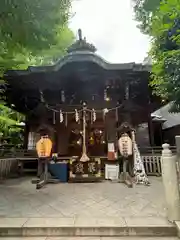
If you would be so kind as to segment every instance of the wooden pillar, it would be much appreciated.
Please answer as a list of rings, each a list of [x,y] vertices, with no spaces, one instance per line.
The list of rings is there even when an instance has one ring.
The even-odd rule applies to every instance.
[[[129,81],[127,80],[125,84],[125,99],[127,103],[128,103],[128,102],[130,98],[129,85]],[[125,116],[124,122],[129,122],[127,123],[131,124],[131,113],[129,109],[127,109],[129,108],[125,109],[124,117]]]
[[[115,160],[115,151],[116,135],[116,120],[110,111],[106,116],[105,123],[106,128],[107,132],[108,151],[108,160]],[[113,150],[113,146],[114,144],[114,148]]]
[[[151,146],[154,146],[155,145],[154,140],[154,132],[152,120],[151,113],[153,112],[151,102],[150,95],[149,98],[147,105],[147,111],[148,121],[149,137],[149,141]]]
[[[67,127],[62,123],[60,123],[57,129],[57,152],[61,155],[69,155],[68,150],[69,135],[69,131]]]
[[[154,140],[154,131],[151,115],[149,110],[148,117],[148,123],[149,135],[150,145],[153,146],[155,145]]]
[[[23,133],[24,137],[23,149],[27,150],[28,146],[28,142],[29,130],[29,123],[26,117],[25,123],[24,134]]]

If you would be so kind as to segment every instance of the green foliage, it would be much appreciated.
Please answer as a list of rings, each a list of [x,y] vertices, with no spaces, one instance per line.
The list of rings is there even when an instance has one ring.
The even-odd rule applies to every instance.
[[[30,65],[35,65],[50,64],[65,53],[66,49],[71,43],[74,37],[73,33],[68,27],[68,20],[70,16],[70,12],[71,0],[1,0],[0,5],[0,24],[1,22],[0,30],[0,77],[2,77],[4,72],[9,69],[25,69]],[[4,137],[18,135],[20,129],[16,125],[22,120],[22,116],[10,109],[0,104],[0,134]]]
[[[15,139],[18,139],[20,135],[20,130],[19,124],[24,121],[24,116],[19,113],[16,112],[7,107],[2,104],[0,104],[0,142],[1,142],[6,139],[11,137],[11,136],[16,136]],[[11,144],[13,140],[14,137],[11,140]]]
[[[57,43],[56,34],[57,32],[61,31],[61,29],[68,20],[69,14],[70,1],[66,0],[35,0],[31,1],[27,0],[1,0],[0,17],[1,26],[0,31],[0,39],[9,47],[18,46],[22,46],[31,50],[43,49]]]
[[[132,0],[134,5],[135,19],[138,23],[138,26],[142,32],[146,34],[150,34],[151,26],[151,20],[152,14],[156,11],[160,4],[161,0]]]
[[[71,0],[35,0],[31,1],[27,0],[1,0],[0,15],[0,20],[1,24],[0,31],[0,71],[1,76],[6,69],[18,68],[22,66],[26,67],[30,63],[32,58],[36,62],[35,58],[39,59],[39,56],[43,56],[44,51],[47,51],[45,58],[51,58],[53,54],[53,50],[55,47],[62,46],[59,50],[61,55],[62,49],[68,47],[65,43],[69,44],[72,39],[73,34],[68,28],[67,22],[70,16],[69,12]],[[61,36],[63,44],[61,46]]]
[[[155,94],[161,97],[166,100],[174,102],[174,104],[171,110],[177,112],[175,111],[180,111],[180,50],[180,0],[133,0],[136,20],[139,22],[139,26],[143,33],[148,34],[151,38],[151,49],[149,55],[152,60],[152,69],[151,82],[150,84],[153,88]]]
[[[169,100],[174,102],[172,111],[180,111],[180,57],[180,33],[179,35],[180,27],[180,0],[169,0],[167,1],[162,1],[158,10],[153,14],[152,19],[152,26],[151,30],[152,42],[151,54],[153,62],[152,71],[152,79],[151,84],[154,88],[154,92],[158,95]]]
[[[16,69],[25,69],[29,66],[50,65],[57,61],[58,59],[64,55],[65,55],[67,47],[70,46],[74,39],[74,35],[72,31],[67,27],[65,26],[58,34],[59,41],[54,46],[53,44],[47,49],[42,50],[38,52],[35,56],[32,52],[28,52],[27,49],[21,49],[21,52],[16,53],[16,54],[13,59],[15,64],[12,68],[12,65],[11,68]]]

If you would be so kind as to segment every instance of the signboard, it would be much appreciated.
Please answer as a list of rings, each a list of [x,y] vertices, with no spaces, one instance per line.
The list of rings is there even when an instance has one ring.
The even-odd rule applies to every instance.
[[[101,162],[100,158],[96,158],[85,162],[82,162],[78,159],[74,159],[70,160],[70,180],[90,181],[94,181],[98,180],[101,176]]]

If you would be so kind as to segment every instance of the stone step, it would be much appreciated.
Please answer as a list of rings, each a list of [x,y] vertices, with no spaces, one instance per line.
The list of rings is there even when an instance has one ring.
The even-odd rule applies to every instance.
[[[0,218],[0,237],[61,237],[117,237],[134,236],[143,237],[141,236],[150,237],[173,237],[177,236],[177,230],[175,225],[169,223],[166,219],[162,218],[127,218],[123,219],[115,218],[90,218],[85,218]]]
[[[180,238],[174,237],[4,237],[0,239],[3,240],[177,240]]]

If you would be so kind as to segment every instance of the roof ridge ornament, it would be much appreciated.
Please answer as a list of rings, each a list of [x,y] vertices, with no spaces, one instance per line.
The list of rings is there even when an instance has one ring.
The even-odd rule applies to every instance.
[[[79,41],[82,41],[82,30],[80,29],[78,29],[78,33]]]
[[[86,41],[86,37],[83,38],[82,35],[82,30],[80,29],[78,29],[78,38],[75,43],[74,43],[68,48],[67,52],[70,53],[77,51],[85,51],[96,52],[96,47],[92,44],[91,44]]]

